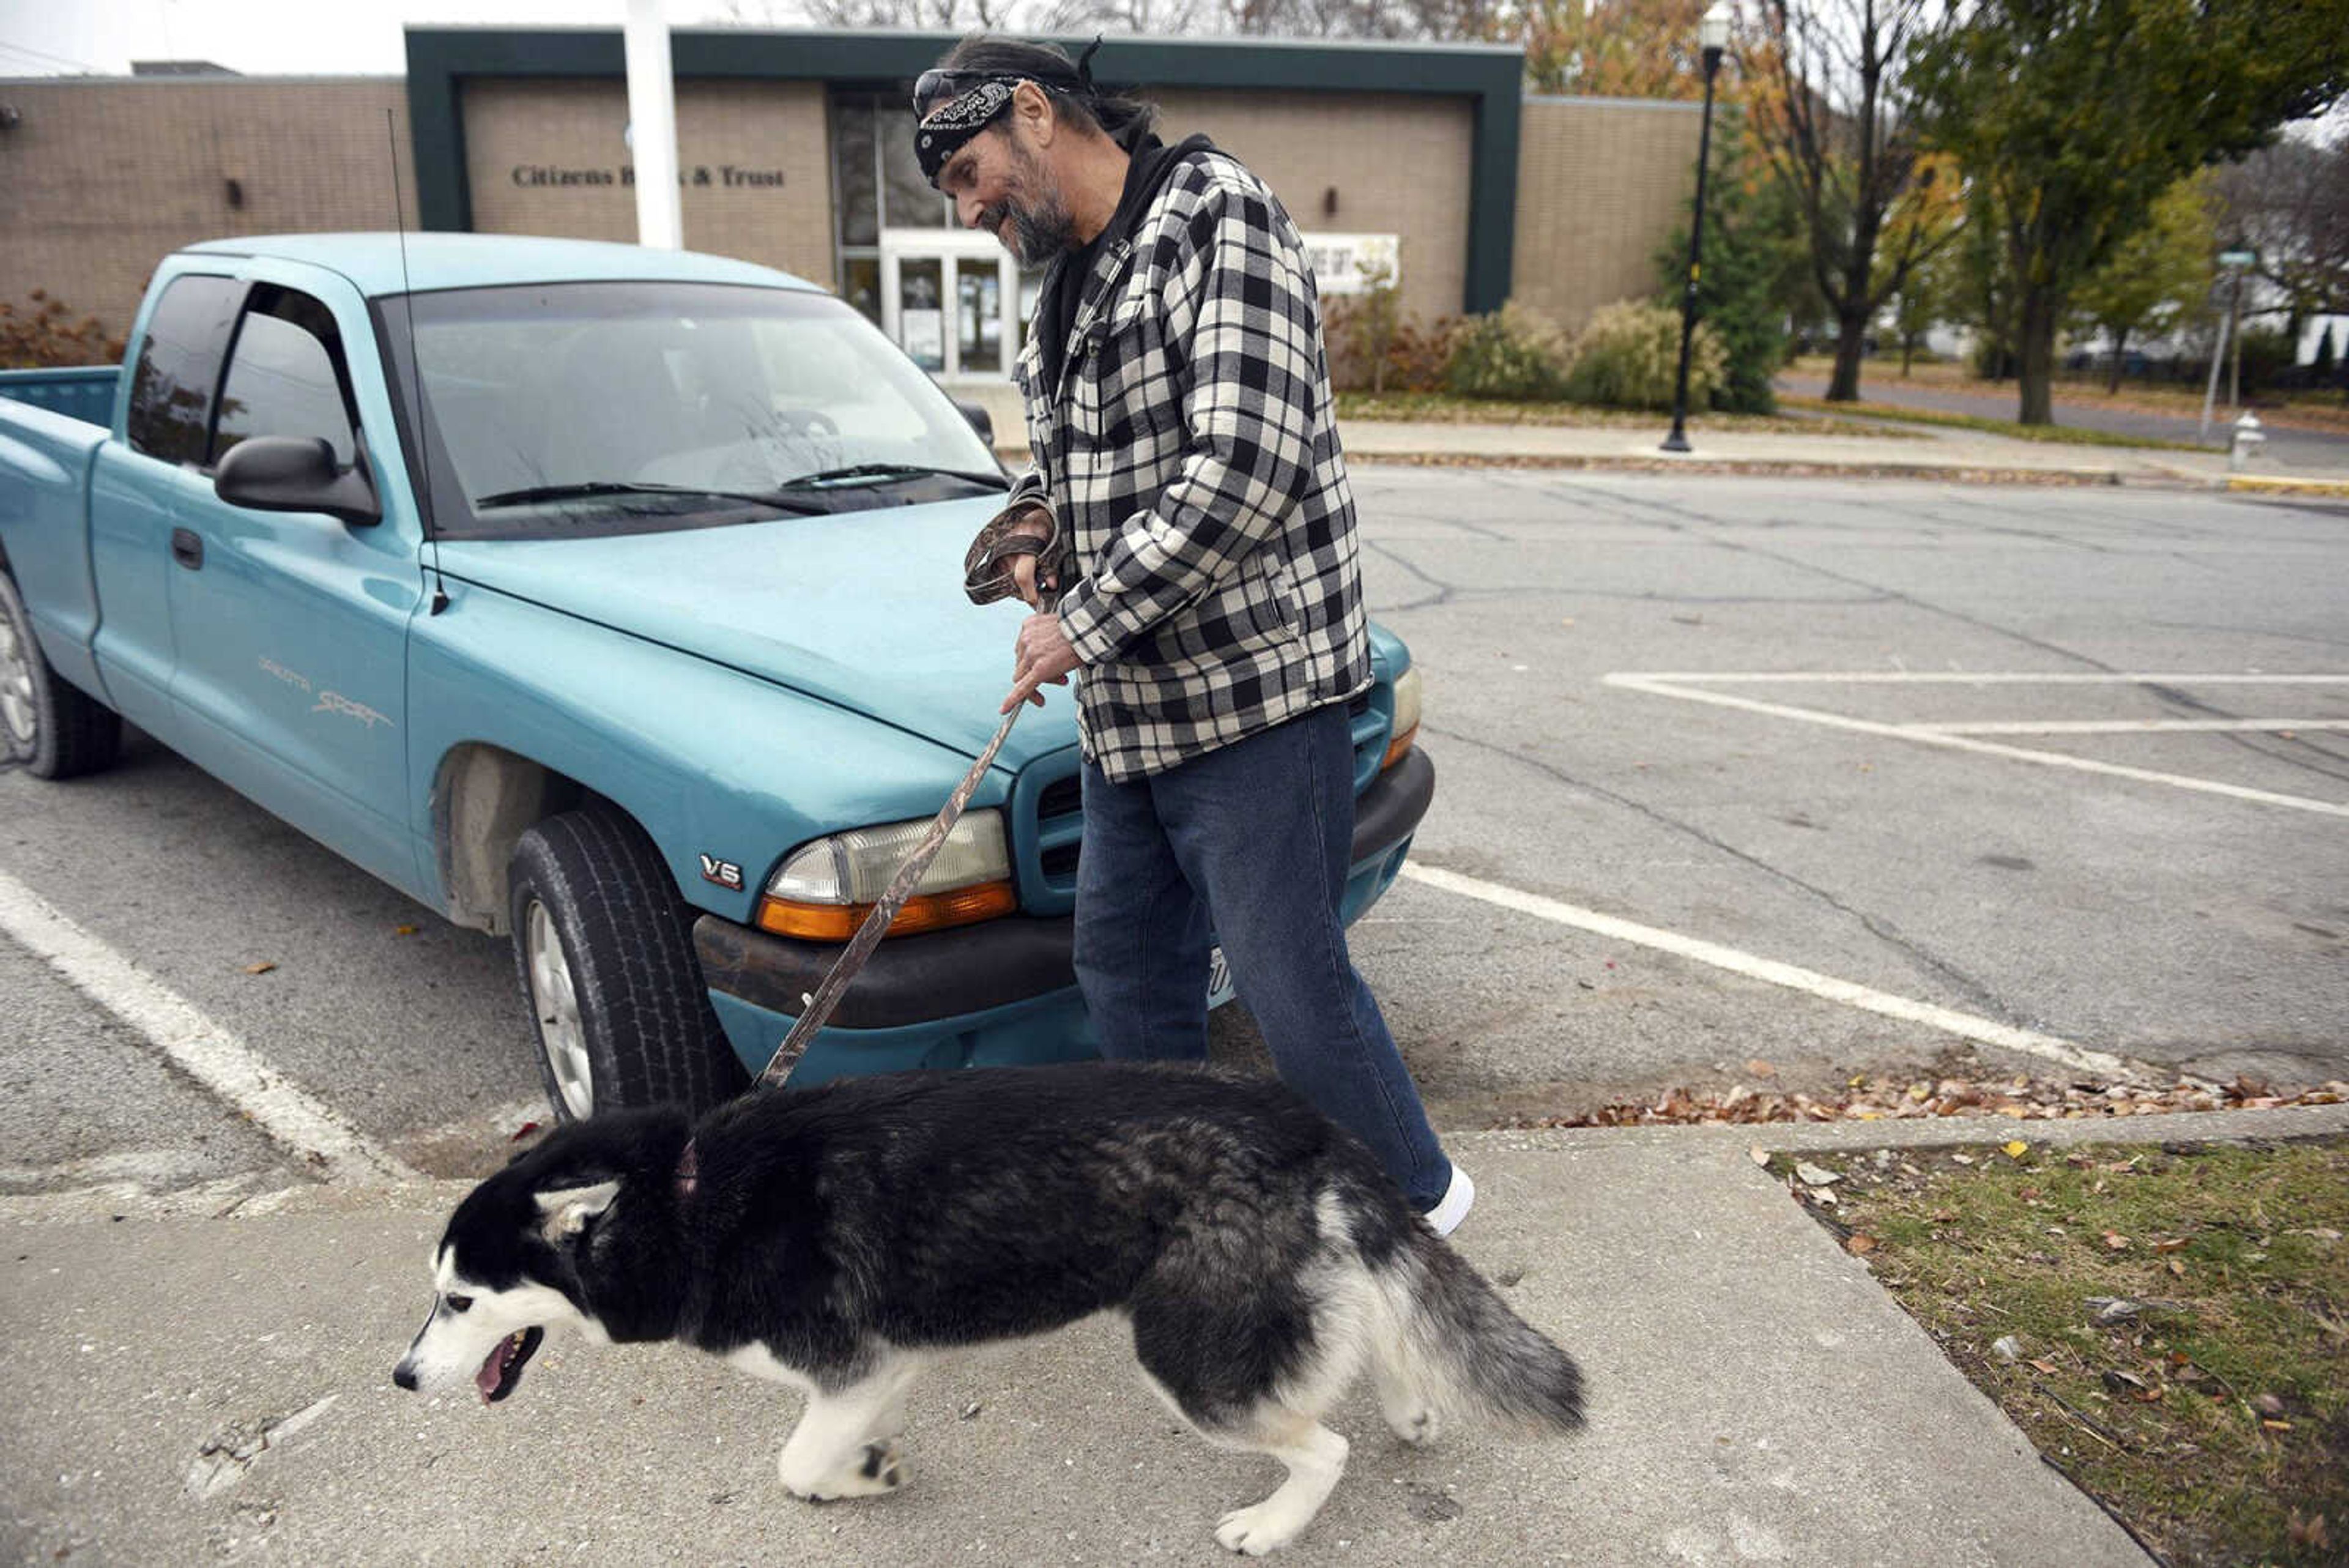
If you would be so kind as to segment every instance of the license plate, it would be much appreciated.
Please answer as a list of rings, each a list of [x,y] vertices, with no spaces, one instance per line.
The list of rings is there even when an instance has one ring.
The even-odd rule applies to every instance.
[[[1208,973],[1207,1005],[1211,1010],[1234,1000],[1236,989],[1231,979],[1228,964],[1222,948],[1218,945],[1212,950]]]

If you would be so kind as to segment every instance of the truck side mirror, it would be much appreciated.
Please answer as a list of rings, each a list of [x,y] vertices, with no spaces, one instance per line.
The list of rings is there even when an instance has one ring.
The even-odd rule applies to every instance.
[[[957,399],[955,404],[973,428],[990,447],[994,445],[995,434],[991,415],[984,405],[977,401]]]
[[[381,506],[362,468],[338,469],[331,443],[323,438],[254,436],[239,441],[218,462],[213,485],[216,496],[232,504],[261,511],[325,513],[353,525],[368,525],[381,521]]]

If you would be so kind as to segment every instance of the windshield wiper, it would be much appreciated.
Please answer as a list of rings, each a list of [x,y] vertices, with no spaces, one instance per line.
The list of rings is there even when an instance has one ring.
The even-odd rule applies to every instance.
[[[532,487],[473,498],[471,505],[481,508],[574,499],[644,494],[688,496],[737,501],[770,507],[794,514],[810,514],[824,509],[802,499],[774,493],[755,493],[650,483],[592,481]]]
[[[800,476],[779,485],[781,491],[851,486],[861,483],[878,483],[895,480],[938,476],[959,479],[990,489],[1009,489],[1009,482],[1003,474],[929,465],[887,462],[865,462],[830,469]]]

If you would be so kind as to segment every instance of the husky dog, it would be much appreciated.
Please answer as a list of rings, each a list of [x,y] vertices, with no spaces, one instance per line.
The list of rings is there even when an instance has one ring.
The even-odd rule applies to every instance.
[[[548,1327],[573,1326],[595,1343],[673,1338],[806,1392],[806,1409],[779,1456],[781,1484],[813,1501],[888,1492],[907,1479],[895,1445],[907,1389],[926,1362],[947,1348],[1037,1334],[1112,1308],[1128,1315],[1139,1363],[1164,1398],[1211,1443],[1280,1459],[1288,1478],[1263,1501],[1223,1516],[1216,1536],[1227,1549],[1259,1555],[1293,1540],[1315,1517],[1340,1475],[1350,1445],[1319,1419],[1367,1366],[1386,1422],[1404,1442],[1428,1441],[1447,1415],[1484,1415],[1541,1429],[1581,1424],[1579,1371],[1423,1224],[1363,1146],[1276,1082],[1133,1064],[884,1075],[740,1098],[692,1125],[678,1111],[618,1112],[558,1128],[461,1200],[434,1256],[435,1305],[393,1376],[404,1389],[454,1387],[469,1376],[487,1403],[508,1397]]]

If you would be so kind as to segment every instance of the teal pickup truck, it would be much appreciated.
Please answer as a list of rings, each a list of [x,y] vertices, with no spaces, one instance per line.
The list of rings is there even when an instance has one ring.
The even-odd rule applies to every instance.
[[[0,374],[0,757],[57,780],[109,765],[125,720],[341,855],[460,925],[511,937],[552,1103],[567,1118],[610,1105],[715,1104],[764,1064],[902,857],[994,731],[1019,607],[973,607],[961,592],[962,552],[1009,488],[978,424],[849,306],[798,278],[717,257],[568,241],[444,234],[247,238],[194,245],[160,264],[134,326],[125,369]],[[865,1071],[1068,1059],[1093,1051],[1070,960],[1074,867],[1082,822],[1072,703],[1059,691],[1018,726],[923,885],[801,1064],[795,1082]],[[1359,810],[1349,920],[1389,887],[1433,792],[1433,768],[1413,745],[1419,685],[1402,643],[1374,629],[1377,685],[1353,706]]]

